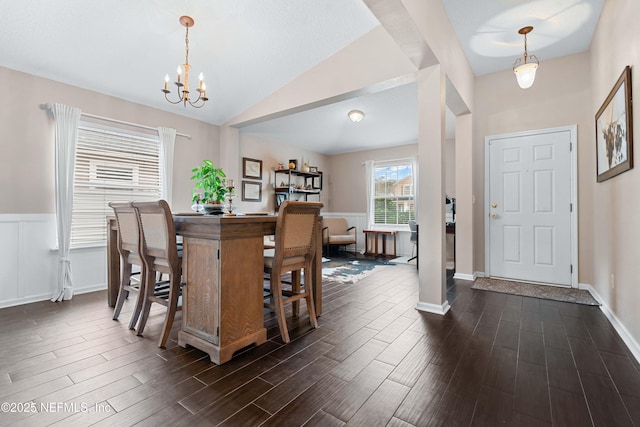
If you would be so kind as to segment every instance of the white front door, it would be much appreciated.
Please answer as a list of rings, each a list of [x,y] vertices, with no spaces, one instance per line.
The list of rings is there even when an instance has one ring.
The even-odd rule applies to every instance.
[[[490,276],[563,285],[572,285],[572,158],[571,153],[572,131],[566,128],[487,138],[488,148],[489,193],[487,198],[488,206],[489,252],[489,272]]]

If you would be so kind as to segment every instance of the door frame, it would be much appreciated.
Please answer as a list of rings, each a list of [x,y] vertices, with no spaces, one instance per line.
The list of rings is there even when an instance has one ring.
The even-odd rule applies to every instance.
[[[484,210],[485,262],[485,276],[491,276],[490,266],[491,262],[490,209],[490,152],[489,145],[491,141],[511,138],[569,131],[571,148],[570,155],[571,198],[569,202],[573,205],[570,214],[571,239],[570,246],[571,254],[570,256],[572,268],[571,277],[571,288],[578,288],[578,221],[577,186],[577,125],[569,125],[569,126],[541,129],[505,134],[485,136],[484,189]]]

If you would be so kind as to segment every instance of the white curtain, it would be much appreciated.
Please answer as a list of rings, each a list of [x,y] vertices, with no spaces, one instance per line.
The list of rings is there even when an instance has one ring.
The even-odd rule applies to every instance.
[[[162,127],[158,127],[158,131],[160,144],[161,181],[161,197],[172,207],[172,190],[173,168],[174,149],[176,134],[176,130],[171,128]]]
[[[371,228],[374,223],[375,207],[374,197],[375,191],[375,179],[374,175],[375,173],[374,160],[368,160],[363,164],[365,165],[366,181],[367,203],[368,201],[367,216],[367,228]]]
[[[418,168],[418,159],[415,155],[410,158],[412,167],[413,188],[414,204],[415,218],[416,222],[418,218],[418,212],[419,206],[418,199],[419,201],[418,182],[419,182],[418,175],[419,175]]]
[[[73,198],[73,189],[77,136],[81,112],[79,108],[61,104],[53,104],[47,106],[55,121],[55,163],[56,213],[58,248],[58,265],[57,288],[51,299],[54,302],[73,298],[73,291],[71,265],[69,257],[70,247]]]

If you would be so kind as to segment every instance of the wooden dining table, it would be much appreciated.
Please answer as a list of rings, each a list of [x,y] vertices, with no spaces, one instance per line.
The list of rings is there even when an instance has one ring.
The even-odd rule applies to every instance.
[[[175,214],[173,217],[177,234],[183,238],[183,297],[181,329],[178,336],[179,346],[190,345],[208,353],[214,363],[221,364],[231,359],[234,352],[251,344],[260,345],[266,341],[266,330],[264,326],[263,295],[264,279],[263,266],[264,236],[275,235],[277,216],[271,215],[216,216],[212,215],[185,215]],[[108,222],[107,244],[108,282],[108,304],[114,307],[117,297],[120,278],[120,259],[117,247],[118,232],[115,217],[109,217]],[[316,253],[312,273],[312,284],[316,314],[322,315],[322,263],[321,238],[316,238]],[[316,236],[321,237],[321,220],[316,229]]]

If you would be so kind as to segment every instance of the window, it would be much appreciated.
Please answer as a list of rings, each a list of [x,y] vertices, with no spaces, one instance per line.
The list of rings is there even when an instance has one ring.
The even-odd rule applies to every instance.
[[[157,135],[135,133],[116,128],[100,126],[92,123],[82,122],[78,129],[74,182],[74,197],[72,221],[71,246],[101,244],[106,241],[106,217],[114,213],[108,205],[109,201],[147,201],[156,200],[161,197],[161,181],[159,153],[159,140]]]
[[[373,217],[374,225],[407,225],[409,220],[415,219],[415,210],[413,188],[413,175],[412,161],[409,159],[391,162],[374,162],[373,179],[374,179],[373,188]]]

